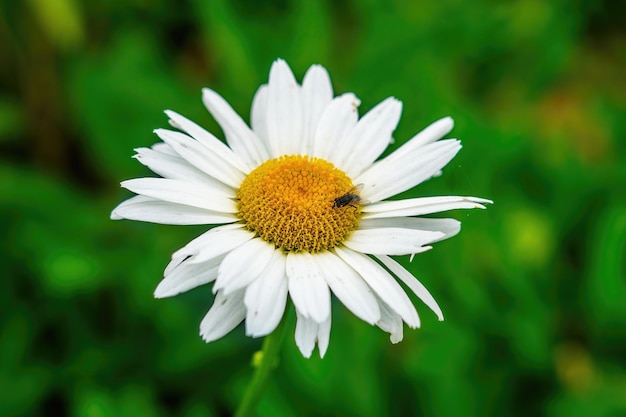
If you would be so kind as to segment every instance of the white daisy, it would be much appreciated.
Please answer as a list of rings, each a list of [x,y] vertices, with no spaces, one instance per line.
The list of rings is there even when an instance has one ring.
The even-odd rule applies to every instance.
[[[299,86],[286,62],[278,59],[271,68],[268,84],[260,87],[252,102],[251,129],[220,95],[209,89],[203,89],[203,102],[223,130],[226,144],[201,127],[173,111],[166,111],[171,125],[182,132],[158,128],[155,132],[163,142],[148,148],[137,148],[136,159],[163,178],[139,178],[122,182],[121,186],[137,194],[114,209],[111,217],[167,224],[218,224],[174,253],[154,294],[158,298],[173,296],[213,281],[214,303],[200,324],[200,335],[208,342],[219,339],[245,320],[245,334],[254,337],[269,335],[281,321],[289,294],[297,315],[295,341],[303,355],[309,358],[317,342],[321,357],[328,348],[331,324],[331,294],[335,295],[355,316],[390,333],[393,344],[403,338],[403,322],[412,328],[421,326],[417,311],[398,280],[418,296],[442,321],[440,306],[420,282],[388,255],[412,255],[431,249],[430,244],[458,234],[461,225],[457,220],[415,217],[453,209],[480,208],[491,201],[473,197],[433,197],[383,201],[438,174],[462,147],[457,139],[439,140],[454,127],[450,117],[436,121],[387,157],[377,160],[390,142],[401,114],[401,102],[389,97],[359,119],[357,111],[360,102],[352,92],[334,97],[329,75],[322,66],[312,65]]]

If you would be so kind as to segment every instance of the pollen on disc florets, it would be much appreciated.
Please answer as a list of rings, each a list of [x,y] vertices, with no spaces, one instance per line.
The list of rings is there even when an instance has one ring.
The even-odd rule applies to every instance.
[[[332,248],[342,241],[348,233],[355,228],[360,217],[360,208],[358,204],[340,207],[335,204],[335,199],[354,189],[352,182],[343,171],[339,170],[330,162],[320,159],[297,155],[290,155],[268,160],[247,175],[238,191],[239,216],[249,229],[265,240],[286,251],[299,251],[317,252]]]

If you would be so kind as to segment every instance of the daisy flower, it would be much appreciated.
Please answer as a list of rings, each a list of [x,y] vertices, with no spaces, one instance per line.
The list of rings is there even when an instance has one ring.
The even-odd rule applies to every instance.
[[[122,181],[121,186],[138,195],[115,207],[110,217],[176,225],[216,225],[174,253],[155,292],[156,298],[170,297],[211,282],[215,300],[200,325],[200,334],[207,343],[221,338],[245,320],[245,333],[253,338],[268,335],[280,324],[289,296],[297,314],[295,341],[303,355],[309,358],[316,344],[322,357],[327,350],[331,326],[331,294],[357,317],[388,332],[394,344],[403,339],[403,322],[413,329],[421,326],[418,314],[402,283],[443,320],[441,309],[424,286],[389,255],[413,255],[431,249],[431,244],[459,233],[460,223],[453,219],[416,217],[453,209],[482,208],[491,201],[473,197],[450,196],[385,200],[437,175],[462,147],[457,139],[439,140],[454,127],[449,116],[433,123],[387,157],[378,159],[390,142],[402,112],[402,103],[391,96],[358,118],[359,99],[351,92],[334,97],[329,75],[321,65],[310,66],[300,86],[286,62],[278,59],[271,67],[268,84],[260,86],[253,99],[250,128],[220,95],[211,89],[203,89],[201,100],[223,130],[226,144],[200,126],[173,111],[165,111],[174,130],[158,129],[154,131],[163,142],[136,150],[135,158],[161,177]]]

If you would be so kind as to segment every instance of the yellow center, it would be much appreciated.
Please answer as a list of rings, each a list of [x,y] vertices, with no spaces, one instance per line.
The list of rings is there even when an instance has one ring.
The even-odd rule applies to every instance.
[[[239,216],[249,229],[265,240],[286,251],[299,251],[317,252],[332,248],[342,241],[348,233],[356,227],[360,216],[358,192],[344,172],[338,169],[331,163],[324,160],[302,156],[282,156],[275,159],[267,161],[251,172],[244,180],[237,194],[239,205]]]

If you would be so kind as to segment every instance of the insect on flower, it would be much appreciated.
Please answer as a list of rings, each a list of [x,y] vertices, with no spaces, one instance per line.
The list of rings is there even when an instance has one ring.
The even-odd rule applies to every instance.
[[[356,192],[361,192],[359,191],[363,188],[363,184],[358,184],[350,189],[348,192],[334,199],[333,208],[339,208],[347,206],[353,207],[355,210],[359,207],[356,206],[364,202],[361,198]]]

